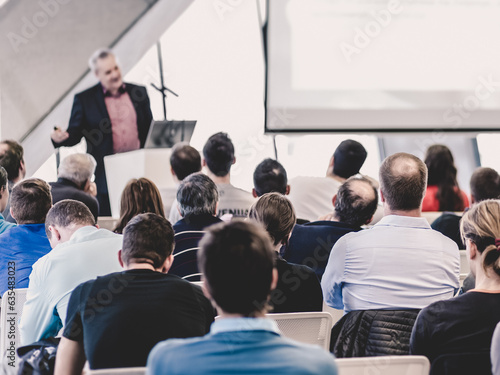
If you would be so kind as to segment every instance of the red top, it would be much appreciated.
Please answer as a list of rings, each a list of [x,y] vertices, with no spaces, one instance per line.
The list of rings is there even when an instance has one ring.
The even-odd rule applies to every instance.
[[[422,209],[423,212],[436,211],[440,211],[439,206],[439,202],[436,196],[438,189],[437,185],[432,185],[427,187],[425,196],[423,200]],[[457,211],[461,211],[465,209],[465,208],[469,206],[469,201],[467,195],[461,189],[460,191],[464,205],[462,208],[455,210]]]

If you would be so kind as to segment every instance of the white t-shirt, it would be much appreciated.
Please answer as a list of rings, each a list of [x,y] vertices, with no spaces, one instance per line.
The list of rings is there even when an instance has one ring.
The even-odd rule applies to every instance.
[[[315,221],[320,217],[332,212],[334,208],[332,200],[342,183],[330,177],[320,177],[299,176],[290,180],[290,193],[288,197],[294,206],[297,218],[311,221]]]

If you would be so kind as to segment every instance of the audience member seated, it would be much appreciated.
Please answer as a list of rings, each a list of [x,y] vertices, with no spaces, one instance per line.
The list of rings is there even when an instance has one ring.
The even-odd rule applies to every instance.
[[[54,249],[34,263],[29,283],[27,297],[20,325],[21,343],[26,345],[52,336],[56,336],[66,320],[66,314],[71,292],[76,287],[81,283],[112,272],[122,271],[117,255],[118,251],[122,248],[122,236],[103,229],[96,229],[93,213],[81,202],[73,200],[62,200],[54,205],[48,213],[45,223],[46,232],[51,246]]]
[[[236,161],[234,154],[235,152],[233,143],[226,133],[219,132],[211,136],[206,143],[203,149],[203,166],[207,166],[207,175],[216,183],[219,193],[219,203],[217,215],[219,217],[226,215],[233,217],[246,217],[250,207],[255,201],[251,193],[235,187],[230,182],[230,171],[232,166]]]
[[[310,221],[314,221],[331,210],[332,197],[336,194],[340,186],[350,177],[358,174],[367,156],[367,151],[359,142],[349,139],[340,143],[330,160],[326,174],[326,177],[317,177],[301,176],[293,178],[290,182],[291,187],[290,192],[290,199],[295,209],[298,218]]]
[[[279,250],[288,240],[295,224],[296,218],[291,202],[280,193],[266,193],[250,208],[249,217],[262,224],[270,236],[275,250],[276,266],[278,273],[278,281],[276,289],[272,292],[270,301],[273,313],[305,312],[312,311],[322,311],[323,305],[323,297],[320,284],[313,270],[306,266],[289,263],[279,255]]]
[[[50,183],[53,202],[54,204],[65,199],[71,199],[79,201],[85,204],[91,211],[96,222],[98,217],[99,207],[98,202],[96,197],[97,193],[96,186],[92,179],[96,166],[96,160],[89,154],[73,154],[64,158],[60,164],[58,172],[58,181]]]
[[[0,295],[11,288],[27,288],[32,266],[37,260],[52,250],[45,231],[45,218],[52,204],[52,199],[49,185],[43,180],[32,178],[17,183],[12,190],[10,201],[11,206],[10,211],[13,218],[17,221],[18,225],[0,235]],[[12,276],[13,270],[15,274]]]
[[[202,168],[201,161],[201,156],[197,150],[185,142],[181,142],[174,145],[170,159],[171,172],[175,183],[175,187],[168,188],[160,190],[165,207],[165,212],[169,214],[169,222],[174,223],[181,219],[176,198],[176,194],[179,184],[184,178],[193,173],[200,172]]]
[[[113,231],[120,234],[122,233],[124,228],[131,219],[137,215],[143,213],[154,213],[159,215],[165,217],[162,200],[157,186],[150,180],[146,178],[131,179],[125,187],[121,196],[120,217]]]
[[[216,217],[219,195],[216,184],[207,176],[202,173],[194,173],[185,178],[181,183],[178,189],[177,197],[180,213],[183,218],[173,225],[175,237],[174,262],[169,272],[192,281],[200,281],[200,276],[197,263],[197,255],[199,242],[205,233],[206,228],[211,225],[222,222]]]
[[[4,167],[7,172],[9,180],[8,186],[9,194],[11,193],[14,185],[25,178],[26,170],[24,160],[24,151],[22,146],[17,142],[13,140],[5,140],[0,143],[0,166]],[[6,221],[15,223],[15,221],[10,214],[10,201],[3,211],[3,215]]]
[[[402,309],[420,309],[436,301],[451,298],[459,289],[459,252],[456,244],[444,235],[431,229],[426,219],[421,216],[421,206],[426,187],[427,175],[427,168],[421,160],[411,154],[397,153],[385,159],[380,168],[381,198],[384,205],[384,218],[371,229],[345,235],[339,239],[333,247],[322,280],[323,295],[327,304],[336,309],[343,309],[347,312],[355,310]]]
[[[459,187],[457,180],[457,171],[451,151],[445,145],[433,145],[428,148],[425,157],[425,163],[428,169],[428,184],[422,207],[422,211],[462,211],[469,206],[469,201],[466,194]]]
[[[476,278],[476,288],[454,298],[437,302],[430,305],[422,310],[417,319],[411,337],[411,354],[424,355],[432,362],[441,355],[448,354],[474,353],[489,352],[493,333],[497,324],[500,320],[500,200],[485,200],[473,206],[463,217],[461,223],[461,234],[466,247],[471,270]],[[485,361],[489,361],[488,355]]]
[[[79,285],[72,293],[68,308],[66,324],[58,350],[55,371],[55,375],[81,374],[86,359],[91,369],[145,366],[148,354],[156,343],[169,338],[184,338],[206,335],[214,318],[214,309],[199,287],[167,273],[172,262],[173,238],[173,228],[166,219],[153,213],[136,215],[125,227],[123,237],[123,248],[117,256],[125,271],[106,275]]]
[[[6,170],[2,167],[0,167],[0,234],[16,225],[5,220],[1,212],[3,212],[9,202],[9,197],[8,176]]]
[[[220,224],[209,229],[201,244],[199,264],[204,276],[204,292],[212,301],[219,313],[219,318],[212,325],[209,334],[201,338],[179,340],[173,339],[157,344],[148,357],[148,374],[154,375],[201,374],[337,374],[334,357],[318,346],[302,344],[280,336],[278,328],[274,321],[265,317],[271,290],[276,286],[278,276],[274,264],[275,257],[269,237],[261,227],[255,224],[238,220],[225,224]]]
[[[488,199],[496,199],[500,198],[500,176],[494,169],[481,167],[475,170],[470,179],[471,203],[476,203]],[[453,213],[445,212],[431,224],[432,228],[444,234],[456,242],[460,249],[464,249],[465,247],[460,237],[459,224],[461,217]]]
[[[361,230],[361,226],[370,223],[378,205],[378,194],[371,181],[363,177],[354,176],[347,180],[333,197],[334,212],[327,220],[315,221],[301,225],[297,224],[294,228],[291,237],[282,249],[283,257],[290,262],[307,265],[313,269],[321,281],[333,245],[345,234]]]
[[[252,191],[252,195],[257,198],[267,193],[276,192],[287,196],[290,192],[290,187],[288,184],[287,173],[283,166],[277,161],[268,157],[260,163],[256,168],[253,175],[253,179],[254,187]]]

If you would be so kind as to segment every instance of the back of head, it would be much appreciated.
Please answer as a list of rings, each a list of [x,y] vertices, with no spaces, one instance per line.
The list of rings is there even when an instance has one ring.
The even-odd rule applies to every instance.
[[[75,200],[68,199],[57,202],[48,212],[45,221],[45,228],[48,238],[51,238],[51,233],[48,226],[67,228],[74,226],[76,228],[84,226],[95,226],[95,220],[93,215],[87,206],[81,202]]]
[[[482,268],[486,271],[492,269],[500,277],[500,242],[497,246],[497,241],[500,237],[500,200],[485,200],[474,205],[464,214],[460,223],[460,232],[464,243],[469,240],[476,244],[478,251],[482,254],[483,260]]]
[[[296,222],[296,215],[293,207],[290,201],[283,195],[279,193],[268,193],[261,196],[251,207],[248,216],[249,218],[253,219],[262,224],[272,239],[274,246],[281,244],[285,244],[288,240],[290,233],[291,233]]]
[[[278,161],[268,158],[267,158],[258,165],[255,170],[253,175],[254,187],[258,197],[266,193],[275,192],[286,194],[288,181],[287,178],[287,174],[283,166]]]
[[[52,205],[52,198],[49,185],[43,180],[35,178],[31,178],[19,182],[14,187],[12,191],[10,200],[12,215],[19,224],[42,224],[45,222],[46,216]]]
[[[334,160],[333,173],[338,176],[344,178],[348,178],[358,173],[367,157],[367,152],[360,142],[349,140],[342,141],[333,154]]]
[[[199,153],[196,149],[192,147],[188,144],[183,142],[177,144],[173,147],[172,152],[170,159],[170,163],[173,170],[178,180],[182,181],[186,177],[191,174],[201,171],[201,157]]]
[[[146,263],[150,264],[156,269],[161,268],[165,261],[172,253],[174,245],[174,233],[170,222],[163,217],[153,213],[144,213],[136,216],[125,226],[123,233],[123,237],[122,260],[128,265],[132,263]]]
[[[465,208],[461,194],[458,188],[457,175],[457,170],[454,164],[454,160],[451,151],[444,145],[437,144],[429,147],[426,152],[425,161],[428,171],[428,185],[434,185],[438,187],[436,198],[439,200],[439,211],[459,211]]]
[[[201,248],[198,254],[198,265],[205,278],[207,288],[215,303],[226,313],[240,314],[244,316],[253,316],[265,308],[271,287],[274,264],[274,254],[270,240],[263,228],[254,223],[234,220],[228,223],[219,224],[209,227],[208,231],[200,243]]]
[[[13,140],[5,140],[0,143],[6,146],[4,151],[0,156],[0,166],[4,167],[8,174],[9,181],[15,181],[19,176],[19,171],[21,167],[23,160],[24,151],[22,146],[17,142]]]
[[[82,188],[88,180],[91,180],[96,168],[96,162],[93,156],[89,154],[78,153],[76,154],[72,154],[64,158],[61,163],[59,167],[58,173],[58,177],[67,179],[73,182]]]
[[[397,153],[388,157],[383,161],[379,172],[380,188],[387,204],[391,210],[405,211],[409,211],[421,208],[422,201],[427,187],[427,169],[424,163],[420,159],[413,155],[405,153]]]
[[[225,133],[220,132],[211,136],[206,143],[203,149],[203,155],[208,168],[215,176],[224,177],[229,173],[234,160],[234,146],[229,136]]]
[[[496,199],[500,198],[500,176],[494,169],[490,168],[481,167],[476,169],[471,177],[470,182],[471,195],[476,203],[488,199]]]
[[[138,214],[150,212],[165,217],[163,203],[157,186],[150,180],[146,178],[131,179],[122,192],[121,200],[120,217],[117,226],[114,230],[117,233],[122,233],[124,227],[132,218]]]
[[[351,177],[339,188],[335,202],[335,217],[341,222],[357,227],[367,224],[373,216],[377,208],[378,202],[378,194],[376,189],[368,179],[363,177]]]
[[[177,192],[177,200],[180,213],[183,217],[187,217],[191,215],[198,215],[205,214],[214,216],[219,198],[217,187],[213,181],[207,176],[199,172],[190,175],[183,180],[180,185]]]

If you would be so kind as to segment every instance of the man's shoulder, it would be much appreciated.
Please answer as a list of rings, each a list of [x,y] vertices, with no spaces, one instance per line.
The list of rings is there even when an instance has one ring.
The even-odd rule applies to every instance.
[[[75,97],[79,97],[79,98],[91,96],[95,95],[96,92],[100,90],[102,91],[102,87],[100,83],[97,83],[97,84],[91,87],[79,92],[76,95],[75,93]]]

